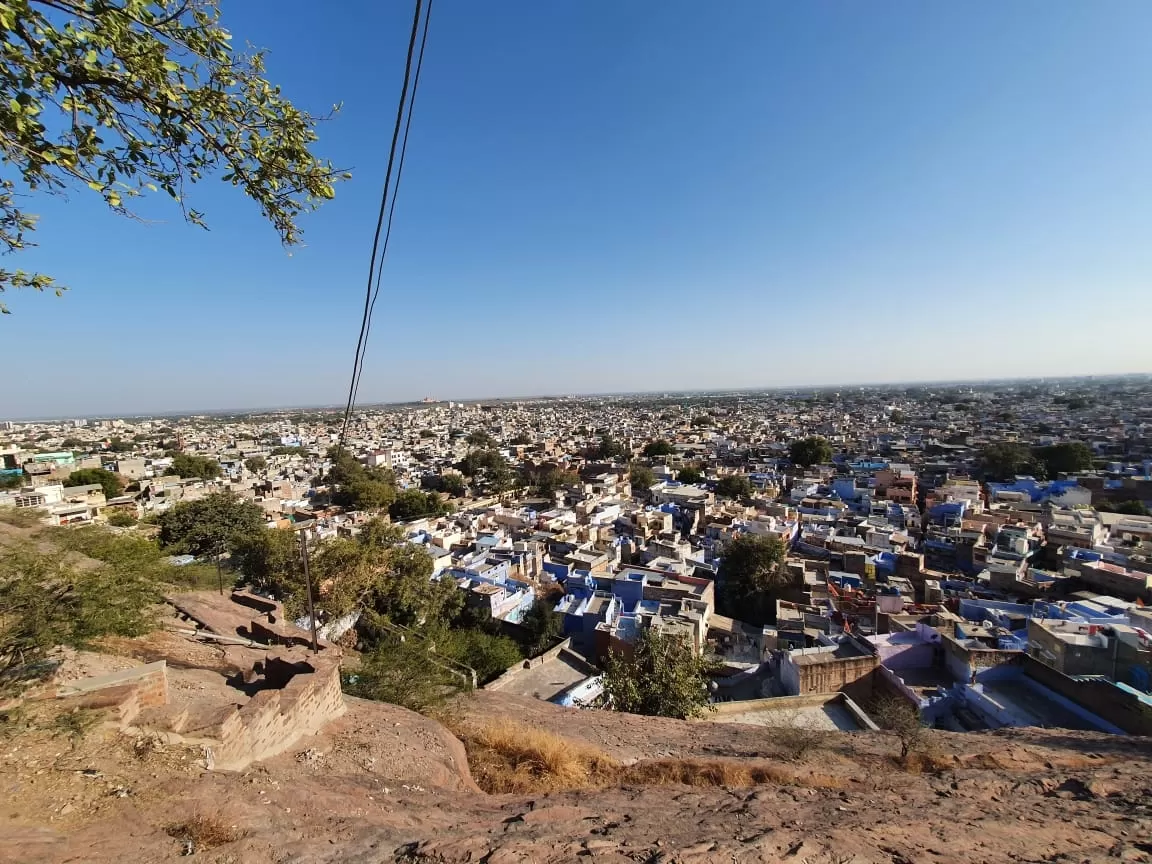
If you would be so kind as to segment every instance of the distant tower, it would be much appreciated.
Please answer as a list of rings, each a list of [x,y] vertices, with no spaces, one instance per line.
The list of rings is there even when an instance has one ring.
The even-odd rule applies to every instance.
[[[179,452],[183,452],[185,448],[185,441],[184,436],[182,432],[178,432],[176,442],[176,450]]]

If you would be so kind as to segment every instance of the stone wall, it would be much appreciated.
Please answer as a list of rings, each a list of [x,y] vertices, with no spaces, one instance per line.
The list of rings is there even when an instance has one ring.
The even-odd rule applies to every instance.
[[[871,691],[871,675],[878,665],[880,659],[874,655],[843,658],[830,657],[814,662],[807,662],[796,664],[797,674],[798,695],[829,694],[841,691],[851,692],[854,698],[859,697],[867,698]]]
[[[206,747],[208,767],[223,770],[240,770],[250,763],[282,752],[304,735],[314,733],[328,722],[344,713],[345,705],[340,684],[339,657],[321,654],[295,664],[272,656],[263,665],[265,689],[259,689],[248,702],[221,723],[219,730],[219,743]]]
[[[1097,679],[1079,680],[1069,677],[1031,657],[1026,657],[1023,662],[1024,674],[1063,697],[1086,709],[1106,721],[1130,734],[1146,736],[1152,735],[1152,704],[1144,702],[1138,695],[1109,681]]]

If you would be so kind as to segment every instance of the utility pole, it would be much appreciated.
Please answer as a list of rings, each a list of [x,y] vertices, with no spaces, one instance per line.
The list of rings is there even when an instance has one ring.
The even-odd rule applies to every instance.
[[[306,584],[307,604],[311,633],[311,647],[314,654],[318,653],[318,645],[317,626],[312,587],[310,576],[307,536],[307,530],[311,523],[308,523],[299,532],[304,575]]]
[[[221,563],[222,549],[219,544],[216,549],[215,561],[218,579],[218,590],[220,595],[223,596],[224,592],[223,588],[222,565]]]

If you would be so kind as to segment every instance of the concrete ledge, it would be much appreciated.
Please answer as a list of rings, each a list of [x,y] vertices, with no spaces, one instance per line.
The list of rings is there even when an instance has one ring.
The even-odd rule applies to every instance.
[[[103,675],[57,685],[56,692],[58,697],[72,696],[121,685],[143,683],[146,679],[155,678],[163,681],[166,688],[166,661],[161,660],[149,664]]]
[[[509,667],[505,672],[482,688],[488,690],[499,690],[513,682],[520,672],[542,665],[548,661],[556,658],[561,654],[569,650],[571,645],[571,636],[547,651],[534,657],[523,660]],[[583,658],[578,658],[583,662]]]
[[[879,728],[858,705],[844,693],[832,693],[758,699],[716,703],[714,706],[716,710],[702,718],[700,722],[726,722],[728,717],[758,712],[771,713],[795,711],[807,708],[821,708],[833,703],[847,712],[863,731],[875,731]]]

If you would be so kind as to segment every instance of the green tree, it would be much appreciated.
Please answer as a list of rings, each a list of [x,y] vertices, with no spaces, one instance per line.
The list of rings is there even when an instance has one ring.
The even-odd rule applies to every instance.
[[[579,484],[580,480],[579,474],[574,471],[569,471],[555,465],[532,466],[528,465],[523,470],[523,480],[525,484],[533,487],[538,495],[551,496],[557,490],[567,486]]]
[[[324,478],[327,483],[339,486],[349,484],[366,476],[365,466],[358,461],[350,452],[343,448],[334,446],[327,452],[326,457],[330,463],[327,473]]]
[[[534,442],[531,436],[524,432],[520,432],[511,440],[511,444],[519,446],[525,446],[530,445]]]
[[[7,489],[18,488],[22,486],[25,480],[25,476],[22,470],[11,474],[5,473],[0,473],[0,489]]]
[[[221,476],[222,470],[217,461],[207,457],[179,453],[174,456],[171,466],[167,469],[166,474],[173,475],[186,479],[198,478],[205,480],[215,479]]]
[[[372,513],[387,509],[393,504],[396,498],[396,488],[394,484],[383,481],[364,478],[356,480],[342,488],[333,497],[333,502],[352,510],[363,511]]]
[[[470,667],[475,671],[480,685],[486,684],[523,660],[523,656],[515,641],[506,636],[498,635],[475,629],[449,629],[441,624],[427,632],[427,637],[437,654]]]
[[[466,476],[474,479],[477,483],[485,485],[497,492],[506,490],[511,484],[512,473],[506,460],[496,450],[488,449],[469,452],[457,467]]]
[[[51,649],[61,644],[84,647],[93,639],[105,635],[137,636],[149,631],[154,625],[150,609],[160,598],[158,586],[148,571],[132,566],[130,561],[104,562],[94,567],[79,567],[69,562],[67,551],[28,542],[19,542],[0,546],[0,606],[5,612],[0,618],[0,671],[40,659]]]
[[[717,610],[724,614],[754,624],[764,624],[775,620],[775,602],[781,589],[787,586],[787,578],[782,566],[786,551],[783,543],[773,535],[738,534],[723,545],[717,580]]]
[[[753,488],[747,474],[725,475],[717,482],[716,493],[723,497],[738,499],[749,498],[753,493]]]
[[[985,479],[999,481],[1010,480],[1020,474],[1028,474],[1045,478],[1044,469],[1034,462],[1031,450],[1025,445],[1013,442],[998,442],[983,448],[980,459],[981,472]]]
[[[632,493],[635,498],[638,495],[645,495],[650,487],[656,483],[656,479],[652,469],[645,465],[638,463],[632,463],[629,468],[629,481],[632,488]]]
[[[122,495],[125,486],[119,475],[101,468],[75,470],[71,473],[65,482],[69,486],[100,485],[106,497],[110,499]]]
[[[109,441],[106,449],[110,452],[118,453],[129,452],[133,449],[133,445],[118,436],[113,436]],[[3,271],[0,271],[0,284],[2,284],[3,275]],[[3,206],[0,202],[0,211]],[[4,242],[0,239],[0,243]]]
[[[179,503],[159,516],[159,541],[170,550],[201,556],[220,553],[241,537],[266,531],[263,511],[255,503],[243,500],[230,492],[212,493],[198,500]]]
[[[362,655],[359,665],[344,674],[344,690],[351,695],[397,705],[418,712],[426,711],[467,688],[470,683],[457,668],[439,659],[425,640],[413,638],[402,640],[392,636]]]
[[[423,492],[417,489],[409,489],[398,494],[396,498],[389,507],[389,514],[394,521],[410,521],[426,517],[437,517],[447,512],[447,507],[436,492]]]
[[[833,454],[830,443],[824,437],[814,436],[792,442],[790,446],[790,459],[794,464],[804,467],[825,463],[831,460]]]
[[[389,508],[396,499],[395,476],[390,470],[366,467],[344,448],[332,447],[326,457],[332,462],[324,481],[336,487],[331,495],[333,503],[348,509],[370,512],[377,512]]]
[[[678,482],[689,484],[699,484],[703,479],[703,473],[695,466],[689,465],[680,469],[677,475]]]
[[[596,460],[607,461],[614,460],[625,455],[625,449],[623,445],[615,440],[610,434],[604,434],[598,443],[589,453],[589,457]]]
[[[301,556],[298,536],[294,531],[275,528],[265,528],[259,531],[241,533],[231,538],[230,549],[233,567],[256,586],[280,596],[285,592],[287,586],[296,576],[301,567]]]
[[[450,618],[461,605],[461,593],[452,579],[431,579],[434,563],[424,548],[406,542],[399,528],[376,519],[365,524],[354,538],[331,538],[318,543],[310,559],[314,582],[318,587],[315,598],[317,608],[330,620],[358,610],[363,616],[359,628],[371,638],[379,638],[384,624],[388,622],[408,627],[430,624]],[[306,594],[302,576],[295,576],[287,589],[289,609],[298,615],[306,606]]]
[[[700,428],[712,426],[715,421],[712,416],[706,414],[704,415],[700,415],[695,417],[690,421],[692,426]]]
[[[464,497],[467,490],[463,478],[457,474],[451,473],[442,475],[440,479],[440,486],[441,490],[455,497]]]
[[[0,76],[0,159],[12,168],[0,183],[0,252],[15,252],[30,246],[37,218],[22,208],[27,195],[87,189],[100,196],[113,212],[133,216],[128,204],[140,195],[161,190],[178,202],[187,221],[204,226],[203,214],[184,203],[185,188],[215,173],[253,200],[287,245],[299,242],[298,215],[334,195],[334,182],[347,176],[309,153],[319,118],[292,106],[265,77],[262,53],[240,54],[220,24],[216,0],[16,0],[0,4],[0,27],[5,35]],[[45,274],[0,270],[0,287],[64,290]]]
[[[267,467],[267,461],[265,457],[259,455],[247,458],[244,464],[248,471],[255,473],[262,471]]]
[[[1035,460],[1044,465],[1048,476],[1053,477],[1061,473],[1074,473],[1091,468],[1093,460],[1093,450],[1082,442],[1067,442],[1039,448],[1034,453]]]
[[[563,633],[562,619],[554,610],[554,604],[543,598],[538,597],[531,608],[523,616],[520,623],[526,632],[526,653],[530,656],[535,656],[548,650],[561,640]]]
[[[123,509],[116,509],[107,515],[107,524],[114,527],[130,527],[136,525],[138,521],[137,517],[127,510]]]
[[[466,435],[466,443],[471,446],[483,449],[489,449],[495,446],[495,442],[491,435],[483,430],[473,430]]]
[[[1144,503],[1138,500],[1127,500],[1115,505],[1115,512],[1121,514],[1137,516],[1148,516],[1152,514]]]
[[[646,444],[643,450],[643,456],[647,458],[656,458],[670,455],[675,452],[673,447],[668,441],[661,439],[657,439]]]
[[[642,715],[687,719],[699,716],[707,710],[713,710],[709,698],[709,675],[715,668],[708,658],[697,656],[691,644],[681,636],[646,628],[637,638],[631,653],[612,653],[606,660],[601,700],[602,706],[618,711]]]

